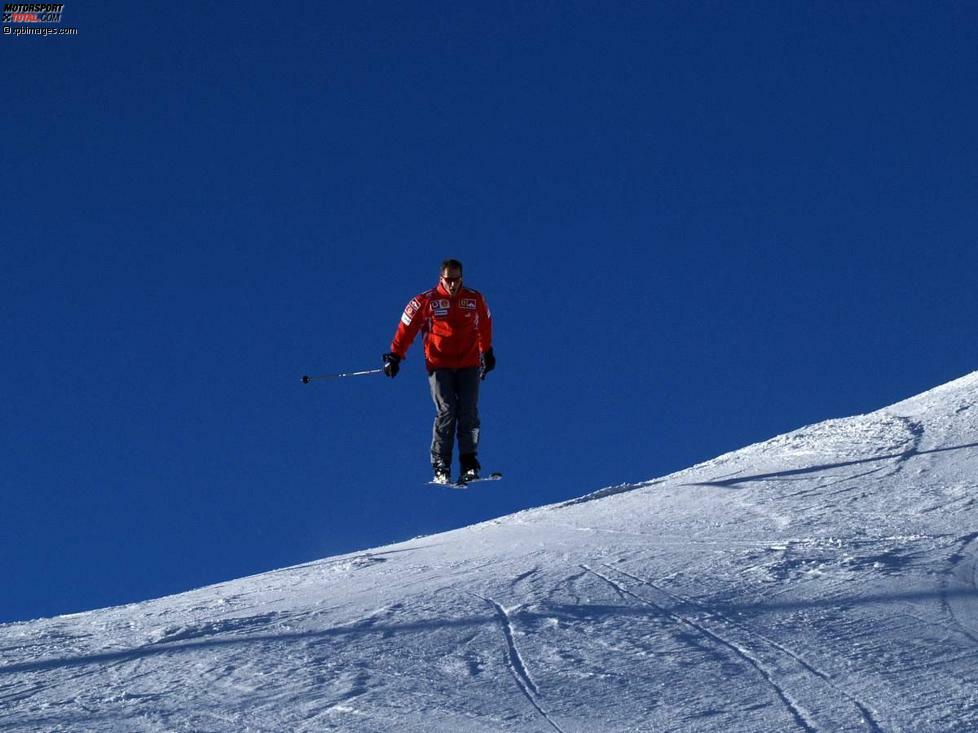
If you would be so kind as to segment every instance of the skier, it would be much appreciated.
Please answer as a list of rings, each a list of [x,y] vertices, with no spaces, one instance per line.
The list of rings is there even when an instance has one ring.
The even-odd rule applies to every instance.
[[[435,483],[450,484],[453,446],[457,429],[460,465],[460,483],[478,479],[480,466],[477,456],[480,428],[478,409],[479,382],[496,366],[492,346],[492,325],[490,312],[482,293],[462,286],[462,263],[454,258],[442,262],[438,286],[414,297],[405,308],[390,347],[390,352],[383,355],[385,375],[392,378],[396,376],[410,346],[419,331],[423,332],[425,361],[431,393],[436,409],[430,453]]]

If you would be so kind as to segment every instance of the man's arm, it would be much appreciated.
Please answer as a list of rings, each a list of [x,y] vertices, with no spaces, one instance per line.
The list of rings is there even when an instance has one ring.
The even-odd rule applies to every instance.
[[[491,313],[484,297],[480,292],[478,300],[478,337],[480,353],[485,353],[492,350],[492,322]]]
[[[392,353],[403,359],[414,340],[424,321],[423,308],[425,300],[423,296],[419,294],[408,303],[403,312],[398,326],[390,347]]]
[[[481,367],[480,372],[480,378],[484,380],[487,374],[495,368],[496,362],[492,346],[492,324],[491,313],[485,300],[481,293],[478,302],[478,335]]]

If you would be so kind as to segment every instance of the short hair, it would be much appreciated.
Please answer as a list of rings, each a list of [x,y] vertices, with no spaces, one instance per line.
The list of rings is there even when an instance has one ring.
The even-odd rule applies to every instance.
[[[463,271],[463,264],[458,260],[453,258],[451,259],[447,259],[442,262],[440,272],[443,272],[448,269],[453,269],[457,268],[461,274]]]

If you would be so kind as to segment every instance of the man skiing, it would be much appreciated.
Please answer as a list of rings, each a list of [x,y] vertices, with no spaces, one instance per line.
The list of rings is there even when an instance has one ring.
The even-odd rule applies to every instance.
[[[385,375],[392,378],[396,376],[409,348],[419,331],[423,333],[425,361],[431,394],[436,409],[430,455],[436,483],[451,483],[451,463],[456,431],[458,439],[461,483],[478,479],[480,467],[477,457],[480,426],[478,411],[479,381],[496,366],[492,346],[492,325],[490,312],[482,293],[462,286],[462,263],[452,258],[442,262],[438,286],[414,297],[405,308],[390,347],[390,352],[383,355]]]

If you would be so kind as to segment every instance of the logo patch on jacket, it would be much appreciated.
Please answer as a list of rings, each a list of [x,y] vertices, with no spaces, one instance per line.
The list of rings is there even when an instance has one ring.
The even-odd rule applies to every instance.
[[[463,309],[472,310],[477,310],[477,301],[474,299],[460,299],[459,303],[459,307]]]
[[[405,309],[400,320],[407,326],[409,326],[420,308],[420,305],[416,299],[412,299]]]
[[[434,316],[444,316],[448,314],[448,310],[450,306],[450,301],[447,299],[434,299],[429,302]]]

